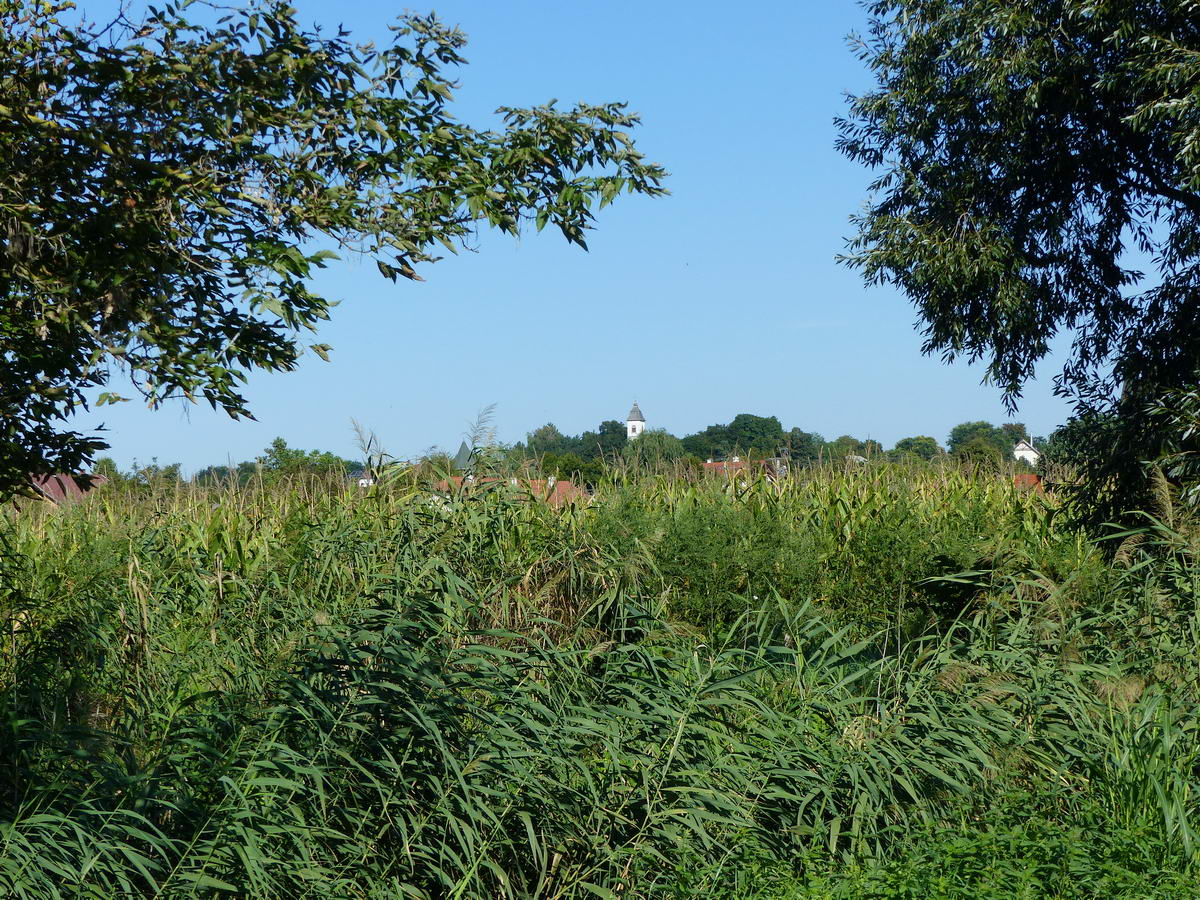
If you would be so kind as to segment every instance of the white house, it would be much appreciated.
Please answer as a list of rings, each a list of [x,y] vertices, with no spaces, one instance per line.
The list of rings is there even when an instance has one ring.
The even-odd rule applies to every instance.
[[[1013,452],[1014,458],[1026,462],[1032,466],[1036,466],[1040,458],[1040,453],[1028,440],[1020,440],[1015,444]]]
[[[635,401],[627,417],[627,438],[631,439],[635,438],[644,432],[646,420],[636,401]]]

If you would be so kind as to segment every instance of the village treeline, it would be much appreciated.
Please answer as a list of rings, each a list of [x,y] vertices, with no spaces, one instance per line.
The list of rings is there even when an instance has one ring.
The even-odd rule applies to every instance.
[[[513,444],[494,442],[472,446],[465,462],[439,450],[408,461],[416,471],[436,477],[469,473],[551,476],[593,486],[624,473],[700,473],[705,462],[745,459],[749,462],[777,459],[790,468],[882,462],[919,465],[939,461],[995,472],[1026,466],[1012,455],[1018,441],[1028,441],[1046,456],[1047,467],[1074,460],[1070,429],[1060,429],[1047,438],[1030,436],[1023,423],[962,422],[950,431],[945,446],[930,435],[901,438],[888,450],[878,441],[843,435],[831,440],[796,427],[785,430],[777,417],[740,413],[727,424],[716,424],[680,438],[661,428],[651,428],[630,440],[625,423],[607,419],[594,430],[575,435],[564,434],[552,423],[544,424]],[[296,476],[325,476],[374,479],[387,464],[399,462],[384,453],[349,459],[327,450],[290,448],[284,438],[278,436],[256,457],[242,462],[206,465],[187,477],[179,463],[136,462],[123,471],[110,456],[99,459],[96,471],[110,482],[141,485],[189,480],[200,485],[246,484],[257,479],[276,480]]]
[[[845,434],[831,440],[795,426],[785,430],[778,417],[740,413],[726,424],[715,424],[680,438],[663,429],[649,429],[634,439],[624,439],[614,447],[618,430],[623,439],[625,426],[615,421],[602,423],[598,431],[574,436],[563,434],[550,422],[506,450],[508,458],[519,463],[533,458],[545,472],[563,477],[579,477],[589,483],[602,477],[606,467],[656,469],[681,463],[684,469],[699,470],[702,463],[735,459],[784,461],[789,467],[876,461],[922,463],[941,458],[997,468],[1012,460],[1016,441],[1029,440],[1045,445],[1045,438],[1031,439],[1024,425],[1015,422],[999,426],[983,421],[963,423],[951,430],[946,446],[928,435],[903,438],[888,450],[878,441]],[[607,434],[609,446],[596,439]]]
[[[452,116],[455,81],[466,37],[431,15],[401,17],[382,46],[355,43],[345,31],[305,28],[288,5],[254,0],[235,8],[168,3],[134,20],[124,11],[109,23],[83,23],[70,3],[6,1],[0,3],[0,377],[0,497],[27,485],[31,473],[80,472],[104,443],[101,436],[72,430],[69,416],[83,407],[125,399],[106,389],[115,371],[153,406],[175,396],[207,403],[236,417],[250,415],[242,385],[250,370],[291,370],[307,349],[300,337],[328,317],[334,299],[314,291],[311,276],[339,253],[364,254],[388,279],[420,279],[418,268],[457,248],[481,226],[515,234],[525,225],[554,228],[582,247],[595,211],[623,193],[660,194],[664,171],[644,161],[629,135],[639,119],[619,104],[501,108],[499,129],[474,128]],[[331,348],[315,342],[310,348],[323,357]]]

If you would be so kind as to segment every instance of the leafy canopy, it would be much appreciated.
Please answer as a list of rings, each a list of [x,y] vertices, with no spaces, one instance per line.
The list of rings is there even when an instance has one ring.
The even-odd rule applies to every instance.
[[[952,429],[948,438],[948,449],[950,453],[958,453],[966,445],[977,440],[982,441],[994,447],[999,455],[1006,456],[1010,455],[1018,438],[1014,436],[1014,431],[1003,426],[998,427],[986,421],[961,422]],[[1017,427],[1023,432],[1023,426]]]
[[[786,436],[786,448],[788,455],[793,462],[805,462],[810,463],[818,461],[821,457],[825,442],[820,433],[806,432],[797,427],[793,427]]]
[[[1057,381],[1059,392],[1076,400],[1081,415],[1117,414],[1127,433],[1095,467],[1093,484],[1128,484],[1138,473],[1120,469],[1121,460],[1142,460],[1162,449],[1145,435],[1162,435],[1147,412],[1165,392],[1196,384],[1200,356],[1200,11],[1194,0],[1135,4],[1105,0],[877,0],[868,4],[871,26],[856,48],[877,82],[872,90],[850,99],[848,116],[838,121],[840,151],[879,173],[845,259],[872,283],[895,283],[918,307],[927,352],[982,361],[1012,407],[1058,333],[1071,332],[1070,353]]]
[[[623,192],[660,195],[664,170],[643,160],[628,132],[639,120],[620,104],[500,109],[503,128],[484,131],[457,121],[450,109],[465,36],[430,16],[404,16],[384,46],[356,45],[346,33],[304,28],[287,5],[255,0],[207,25],[187,20],[191,4],[168,4],[136,22],[123,16],[106,25],[64,23],[69,4],[0,0],[0,311],[0,495],[22,485],[30,472],[76,471],[104,442],[70,430],[66,419],[122,369],[152,406],[174,396],[206,401],[236,417],[250,414],[241,387],[248,369],[291,370],[305,349],[298,336],[327,318],[333,301],[311,290],[310,276],[338,252],[365,253],[386,277],[420,280],[416,267],[459,248],[482,223],[513,235],[526,223],[554,227],[580,247],[595,212]],[[125,399],[102,391],[99,403]]]
[[[738,413],[728,425],[716,424],[683,439],[683,443],[688,452],[703,458],[718,458],[740,453],[755,456],[773,456],[789,443],[778,417],[773,416],[765,417],[747,413]]]
[[[266,473],[285,475],[304,472],[315,473],[356,473],[362,470],[362,465],[342,458],[328,451],[313,450],[307,451],[289,447],[283,437],[277,437],[268,445],[258,462]]]
[[[627,440],[625,423],[614,420],[602,421],[596,431],[587,431],[578,436],[563,435],[553,423],[549,423],[527,434],[525,443],[516,445],[513,449],[513,460],[517,461],[545,454],[572,455],[587,463],[615,458],[621,451]]]
[[[825,456],[832,460],[841,461],[850,456],[873,457],[882,454],[882,447],[880,443],[871,439],[859,439],[849,435],[842,435],[832,441],[826,443],[823,449]]]
[[[778,418],[774,416],[764,417],[746,413],[739,413],[727,426],[728,437],[733,447],[753,455],[775,455],[784,443],[785,439],[783,428]]]
[[[893,449],[894,454],[900,456],[911,454],[928,462],[944,451],[933,436],[922,435],[904,438],[898,441]]]
[[[653,469],[672,464],[685,458],[688,453],[681,440],[664,429],[647,429],[633,440],[627,441],[622,450],[624,459],[632,466]]]

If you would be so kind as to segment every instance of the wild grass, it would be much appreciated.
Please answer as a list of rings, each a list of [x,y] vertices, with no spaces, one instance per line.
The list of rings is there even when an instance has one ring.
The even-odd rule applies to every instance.
[[[1112,538],[1115,554],[1062,524],[1054,502],[981,475],[881,467],[849,472],[816,470],[779,483],[630,479],[602,486],[593,500],[554,510],[499,483],[438,498],[407,477],[365,491],[313,480],[225,489],[161,486],[99,493],[76,507],[8,510],[0,521],[0,703],[0,895],[19,897],[670,897],[1193,896],[1200,768],[1196,532],[1174,512]]]

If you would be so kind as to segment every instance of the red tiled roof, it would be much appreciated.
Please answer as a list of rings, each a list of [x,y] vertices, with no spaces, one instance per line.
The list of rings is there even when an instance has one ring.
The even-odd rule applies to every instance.
[[[37,493],[49,502],[60,503],[81,499],[86,492],[106,482],[106,477],[95,475],[77,475],[56,474],[52,475],[35,475],[30,478]]]
[[[740,471],[747,469],[747,461],[742,459],[727,461],[716,461],[706,462],[703,464],[705,471],[716,472]]]
[[[1013,485],[1019,490],[1034,490],[1040,493],[1044,493],[1041,476],[1033,473],[1018,473],[1013,476]]]
[[[538,499],[544,499],[556,508],[574,500],[586,496],[586,492],[569,480],[555,480],[548,490],[547,479],[515,479],[517,487]],[[449,479],[438,482],[434,487],[440,491],[448,491],[452,489],[461,489],[465,479],[461,476],[454,476]],[[495,477],[482,477],[468,483],[467,487],[512,480]]]

